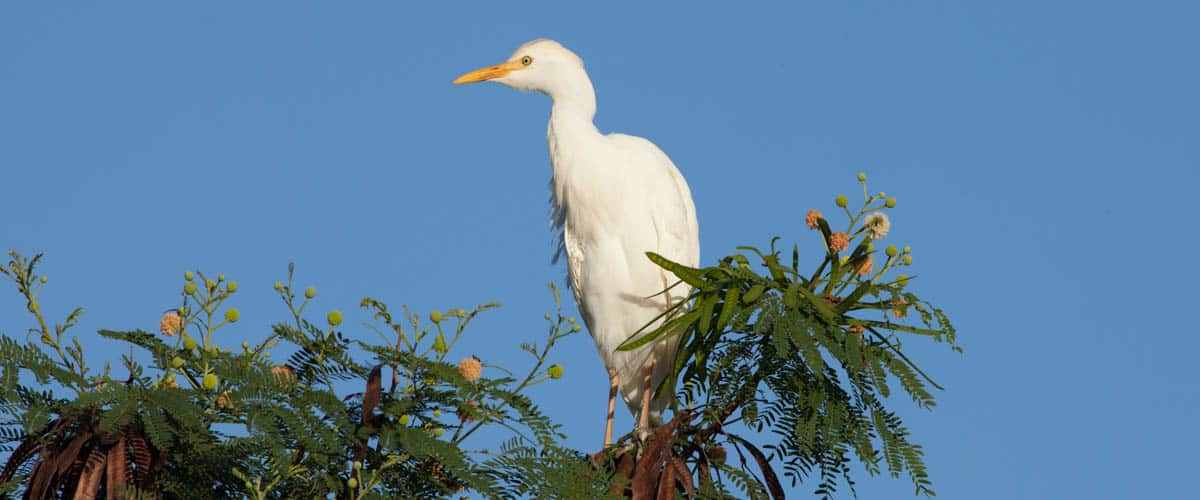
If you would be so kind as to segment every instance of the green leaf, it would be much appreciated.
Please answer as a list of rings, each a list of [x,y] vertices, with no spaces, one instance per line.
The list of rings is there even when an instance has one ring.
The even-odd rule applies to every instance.
[[[761,284],[755,284],[750,288],[748,292],[742,296],[742,302],[748,305],[755,303],[754,302],[761,296],[765,289],[765,287]]]
[[[729,319],[733,315],[734,311],[738,306],[738,297],[740,293],[740,287],[735,284],[727,287],[721,310],[717,320],[716,329],[719,332],[723,331],[728,324]]]
[[[626,341],[616,348],[619,351],[631,351],[647,344],[661,337],[668,337],[680,333],[687,327],[698,320],[698,311],[693,310],[681,316],[674,318],[654,331],[648,333],[639,337],[634,337]]]
[[[797,287],[797,290],[806,297],[820,316],[827,321],[832,322],[839,315],[830,306],[827,302],[817,296],[805,287]]]
[[[702,288],[706,284],[699,269],[692,268],[672,261],[654,252],[646,252],[647,257],[657,265],[671,272],[683,281],[696,288]]]

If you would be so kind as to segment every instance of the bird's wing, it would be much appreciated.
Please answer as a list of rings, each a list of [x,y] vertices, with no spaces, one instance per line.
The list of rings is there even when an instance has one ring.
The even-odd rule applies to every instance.
[[[678,279],[670,273],[649,262],[644,252],[653,251],[671,260],[695,267],[699,262],[699,239],[695,208],[688,185],[669,157],[650,141],[639,137],[612,133],[613,145],[623,151],[628,163],[625,183],[632,192],[625,202],[635,212],[628,214],[649,223],[647,230],[628,231],[622,234],[627,261],[642,271],[635,271],[636,287],[640,293],[654,294],[675,283]],[[675,287],[670,294],[671,304],[687,296],[690,290],[685,287]],[[658,307],[666,307],[665,301]]]
[[[654,226],[657,240],[651,249],[636,249],[639,258],[645,260],[644,251],[652,250],[674,261],[693,267],[699,264],[699,239],[696,212],[689,187],[685,179],[667,155],[653,143],[643,138],[621,134],[612,134],[608,136],[630,155],[630,161],[632,182],[644,183],[647,199],[637,201],[643,203]]]

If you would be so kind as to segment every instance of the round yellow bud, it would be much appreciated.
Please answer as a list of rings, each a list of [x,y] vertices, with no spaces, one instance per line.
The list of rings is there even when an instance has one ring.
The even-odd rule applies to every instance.
[[[219,382],[218,377],[214,374],[210,373],[205,375],[202,380],[202,385],[204,389],[208,390],[212,390],[216,388]]]
[[[568,319],[568,323],[573,324],[577,321],[576,320],[574,317],[569,317]]]
[[[442,313],[436,310],[430,311],[430,320],[434,323],[440,323],[444,319]]]
[[[896,283],[901,287],[907,286],[909,280],[909,276],[902,274],[896,275]]]
[[[355,478],[352,478],[348,479],[347,484],[351,489],[357,488],[358,484],[358,482]]]
[[[43,275],[44,276],[40,276],[39,280],[41,284],[46,284],[48,281],[48,277]]]
[[[444,354],[448,351],[448,346],[443,335],[439,333],[436,338],[434,343],[433,348],[436,352]]]
[[[337,326],[341,324],[343,320],[343,316],[341,312],[336,310],[330,312],[327,316],[327,320],[330,326]]]
[[[243,349],[248,350],[250,346],[248,341],[243,341],[242,344]]]
[[[189,350],[193,350],[197,348],[197,343],[194,339],[189,336],[184,336],[184,345],[185,349]]]
[[[186,281],[192,281],[194,278],[194,273],[190,271],[186,271],[184,275]]]
[[[581,331],[581,329],[580,325],[573,325],[571,331],[573,332],[577,332]]]
[[[867,178],[866,174],[861,172],[857,174],[857,178],[859,182],[865,182]]]
[[[240,317],[240,312],[235,308],[230,308],[225,312],[224,316],[226,321],[232,323],[237,322]]]
[[[229,293],[233,293],[237,291],[238,287],[238,285],[236,281],[231,281],[227,283],[227,290]]]
[[[906,265],[911,265],[913,260],[912,256],[910,255],[905,255],[902,260],[903,264]]]
[[[903,253],[905,253],[906,254],[911,252],[911,247],[909,246],[905,246],[903,249]]]
[[[893,208],[896,206],[897,202],[896,198],[892,197],[894,198],[888,198],[885,202],[885,206],[888,208]]]
[[[839,207],[844,208],[848,206],[848,198],[843,194],[838,194],[835,199],[835,204]]]
[[[402,415],[398,420],[400,425],[408,425],[411,419],[412,418],[408,415]]]
[[[548,374],[551,379],[558,379],[562,377],[564,370],[562,366],[557,364],[554,364],[549,367],[547,371]]]
[[[315,287],[307,287],[305,290],[305,297],[308,299],[312,299],[315,297],[316,291]]]
[[[362,469],[363,465],[361,461],[353,461],[352,465],[353,469],[357,471]]]
[[[171,361],[171,366],[175,368],[179,368],[183,366],[184,365],[184,361],[182,358],[178,357],[174,357]]]
[[[435,418],[440,418],[441,414],[441,410],[439,409],[434,409],[432,413]]]
[[[184,290],[186,294],[191,295],[195,294],[198,290],[198,288],[193,282],[189,282],[184,285]]]
[[[212,280],[206,280],[205,284],[207,288],[211,290],[216,288],[216,284],[217,283]]]
[[[218,277],[218,281],[225,281],[226,278],[224,274],[219,274]]]
[[[433,429],[433,435],[436,437],[440,437],[442,436],[444,432],[443,428],[439,427]]]
[[[894,245],[888,245],[885,250],[886,255],[890,257],[894,257],[898,254],[898,250],[896,246]]]
[[[277,281],[274,284],[274,288],[277,292],[282,291],[283,285],[281,282]]]

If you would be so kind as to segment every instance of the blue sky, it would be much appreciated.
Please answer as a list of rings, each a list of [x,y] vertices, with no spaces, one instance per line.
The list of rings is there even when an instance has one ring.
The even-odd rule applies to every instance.
[[[5,2],[0,17],[0,248],[46,253],[43,310],[60,316],[78,304],[89,311],[78,330],[95,365],[123,353],[96,340],[95,329],[155,328],[159,312],[176,304],[184,269],[222,272],[239,281],[242,321],[228,332],[228,346],[259,337],[287,314],[270,289],[294,259],[300,283],[319,287],[317,310],[342,309],[351,335],[373,338],[357,300],[365,295],[427,311],[498,300],[504,307],[481,318],[460,351],[503,364],[524,362],[516,343],[543,335],[542,315],[551,305],[546,282],[563,283],[564,269],[550,266],[545,128],[550,101],[495,85],[452,86],[455,75],[502,59],[529,38],[554,37],[583,56],[598,92],[600,129],[648,136],[670,155],[691,184],[699,216],[704,262],[775,235],[816,248],[801,219],[808,207],[831,211],[835,193],[855,193],[854,172],[867,171],[873,188],[898,197],[890,241],[914,247],[917,293],[943,306],[957,323],[965,355],[915,341],[905,345],[947,389],[932,414],[895,400],[926,451],[936,488],[943,498],[1182,498],[1194,460],[1200,404],[1192,363],[1199,342],[1187,303],[1197,273],[1186,253],[1197,243],[1192,187],[1200,180],[1197,7],[1188,3],[942,2],[795,2],[782,6],[687,3],[652,7],[633,2],[582,7],[564,2],[421,6],[398,2],[167,5],[159,2],[71,5]],[[556,352],[567,376],[533,394],[571,435],[569,445],[592,450],[600,441],[607,380],[588,338],[577,335]],[[18,336],[31,324],[14,289],[0,293],[0,332]],[[910,496],[908,481],[858,475],[864,499]]]

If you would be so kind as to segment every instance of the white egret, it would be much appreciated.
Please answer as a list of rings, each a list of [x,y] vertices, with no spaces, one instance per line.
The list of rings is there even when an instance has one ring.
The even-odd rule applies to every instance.
[[[602,134],[592,122],[597,109],[593,86],[578,56],[555,41],[542,39],[523,44],[503,63],[464,74],[453,82],[459,84],[491,80],[522,91],[535,91],[548,95],[553,103],[547,134],[552,168],[551,197],[554,226],[560,233],[559,255],[566,253],[569,281],[584,320],[611,378],[603,446],[612,443],[612,419],[618,387],[631,412],[637,417],[639,434],[644,438],[673,398],[670,393],[654,399],[651,392],[670,373],[678,339],[659,341],[633,351],[616,351],[618,346],[665,309],[686,298],[691,289],[683,285],[659,294],[677,279],[648,260],[644,253],[651,250],[669,259],[694,267],[699,261],[698,226],[689,187],[675,165],[657,146],[644,138],[621,134]]]

